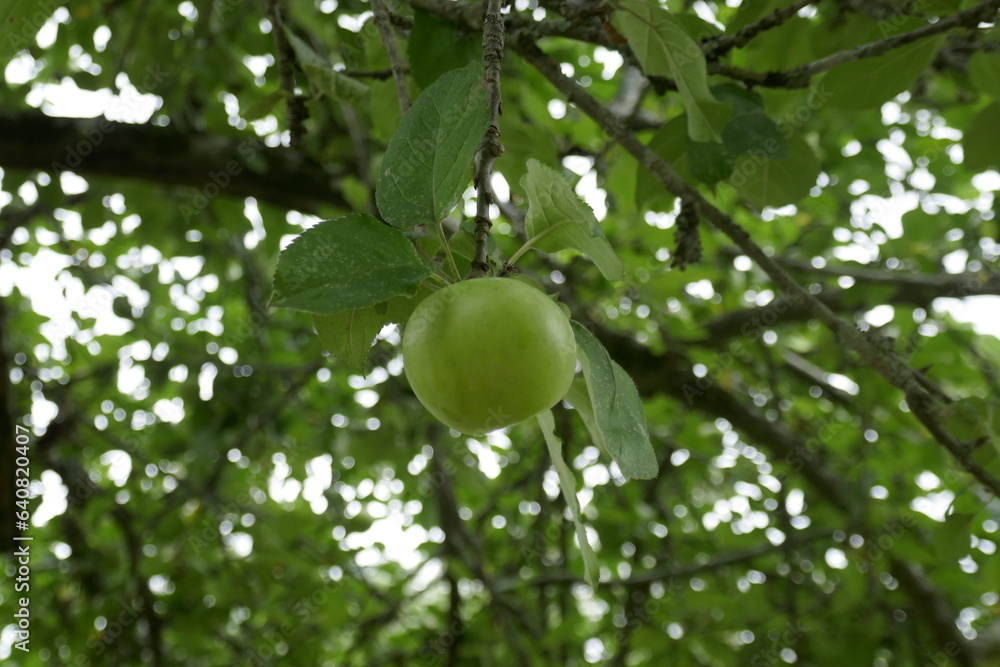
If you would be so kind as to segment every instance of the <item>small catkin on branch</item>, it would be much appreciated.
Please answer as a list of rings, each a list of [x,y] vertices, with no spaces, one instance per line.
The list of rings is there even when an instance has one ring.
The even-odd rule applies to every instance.
[[[474,179],[477,190],[477,208],[475,222],[475,253],[469,277],[482,277],[489,273],[487,246],[491,227],[490,206],[494,199],[491,182],[494,161],[503,153],[504,149],[500,141],[499,118],[502,114],[501,92],[500,87],[501,65],[504,54],[504,27],[501,12],[502,0],[487,0],[483,25],[483,51],[485,70],[484,83],[486,88],[489,113],[489,125],[478,148]]]

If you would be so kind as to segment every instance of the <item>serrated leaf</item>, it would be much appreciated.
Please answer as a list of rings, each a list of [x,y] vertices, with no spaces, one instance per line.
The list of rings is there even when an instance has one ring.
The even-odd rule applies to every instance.
[[[886,54],[876,58],[852,61],[834,68],[823,78],[823,84],[829,95],[828,104],[836,108],[855,109],[876,108],[910,87],[919,76],[925,72],[942,44],[942,38],[921,40],[892,50]]]
[[[623,368],[611,359],[604,347],[584,326],[574,321],[572,325],[594,416],[593,421],[600,435],[605,449],[615,460],[626,477],[640,479],[652,479],[658,474],[657,460],[650,441],[642,402],[634,383]]]
[[[533,159],[528,161],[528,171],[520,183],[528,201],[528,210],[525,220],[526,235],[533,247],[543,251],[554,252],[569,248],[585,253],[608,280],[623,280],[625,276],[624,266],[605,237],[593,212],[574,192],[567,180],[554,170]]]
[[[298,61],[311,85],[317,94],[321,94],[353,106],[361,104],[367,100],[370,92],[369,85],[336,71],[305,42],[290,30],[286,29],[285,32]]]
[[[348,309],[332,315],[313,315],[313,321],[321,341],[333,356],[353,371],[360,374],[366,374],[369,369],[369,355],[374,339],[384,326],[390,323],[386,316],[385,309],[376,306],[360,309]]]
[[[806,197],[815,183],[820,171],[820,164],[810,146],[798,135],[793,135],[788,139],[789,151],[788,157],[780,160],[760,155],[751,155],[739,158],[735,162],[733,174],[727,182],[738,190],[739,194],[758,208],[769,206],[776,207],[795,203]]]
[[[689,136],[695,141],[710,142],[721,142],[721,134],[729,117],[730,107],[714,98],[708,88],[706,62],[701,48],[688,34],[684,26],[666,10],[640,0],[621,0],[616,15],[624,35],[647,75],[672,77],[676,82],[687,112]]]
[[[536,415],[558,476],[561,490],[569,509],[575,527],[581,553],[585,568],[585,580],[592,589],[596,590],[599,579],[599,563],[596,555],[588,540],[586,529],[582,522],[581,511],[575,488],[575,480],[572,471],[566,463],[562,455],[562,442],[555,434],[555,422],[550,409]]]
[[[403,118],[384,155],[379,172],[376,190],[376,201],[383,218],[391,224],[400,227],[409,227],[423,222],[442,221],[456,204],[472,178],[474,155],[488,124],[488,112],[481,63],[475,62],[462,69],[454,70],[442,76],[423,92]]]
[[[349,309],[330,315],[314,315],[313,320],[321,342],[334,357],[354,372],[364,375],[370,370],[370,351],[375,338],[384,326],[393,323],[404,323],[418,302],[419,292],[416,298],[398,297],[365,308]]]
[[[412,296],[423,279],[433,273],[433,267],[422,260],[401,231],[390,227],[365,214],[353,214],[320,223],[303,233],[279,255],[271,305],[322,314],[333,314],[347,309],[366,308],[396,296]]]
[[[258,120],[264,117],[279,103],[286,98],[287,94],[285,90],[279,89],[259,99],[247,107],[241,114],[244,119],[249,121]]]

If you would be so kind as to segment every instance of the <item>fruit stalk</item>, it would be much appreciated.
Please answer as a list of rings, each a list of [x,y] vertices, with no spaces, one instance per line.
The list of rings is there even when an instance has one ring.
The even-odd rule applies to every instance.
[[[492,223],[490,219],[490,206],[493,202],[491,179],[494,162],[504,151],[500,138],[499,118],[502,114],[502,108],[500,84],[501,68],[504,52],[504,27],[501,12],[503,0],[487,0],[483,28],[484,85],[486,89],[490,118],[489,125],[478,148],[474,179],[477,190],[477,208],[475,222],[475,254],[471,266],[470,277],[483,277],[490,271],[487,253],[487,243]]]

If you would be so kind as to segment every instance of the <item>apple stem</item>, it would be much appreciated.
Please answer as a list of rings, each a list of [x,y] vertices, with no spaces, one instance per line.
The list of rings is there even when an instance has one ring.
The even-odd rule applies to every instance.
[[[500,82],[501,68],[504,52],[504,26],[501,11],[503,0],[486,0],[483,29],[484,86],[487,92],[490,121],[478,148],[476,160],[474,181],[477,189],[477,208],[475,220],[475,252],[469,277],[481,277],[487,275],[489,271],[487,244],[492,224],[489,210],[494,198],[491,182],[494,161],[505,151],[500,141],[499,118],[502,114]]]

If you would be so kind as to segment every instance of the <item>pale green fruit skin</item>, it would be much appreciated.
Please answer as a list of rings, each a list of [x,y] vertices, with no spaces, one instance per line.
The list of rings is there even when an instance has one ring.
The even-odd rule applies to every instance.
[[[543,293],[520,281],[507,278],[477,278],[456,283],[436,292],[418,305],[405,326],[402,344],[405,373],[412,389],[422,404],[439,420],[455,430],[470,435],[479,435],[524,421],[553,406],[567,394],[573,379],[576,361],[576,344],[569,320],[560,308]]]

